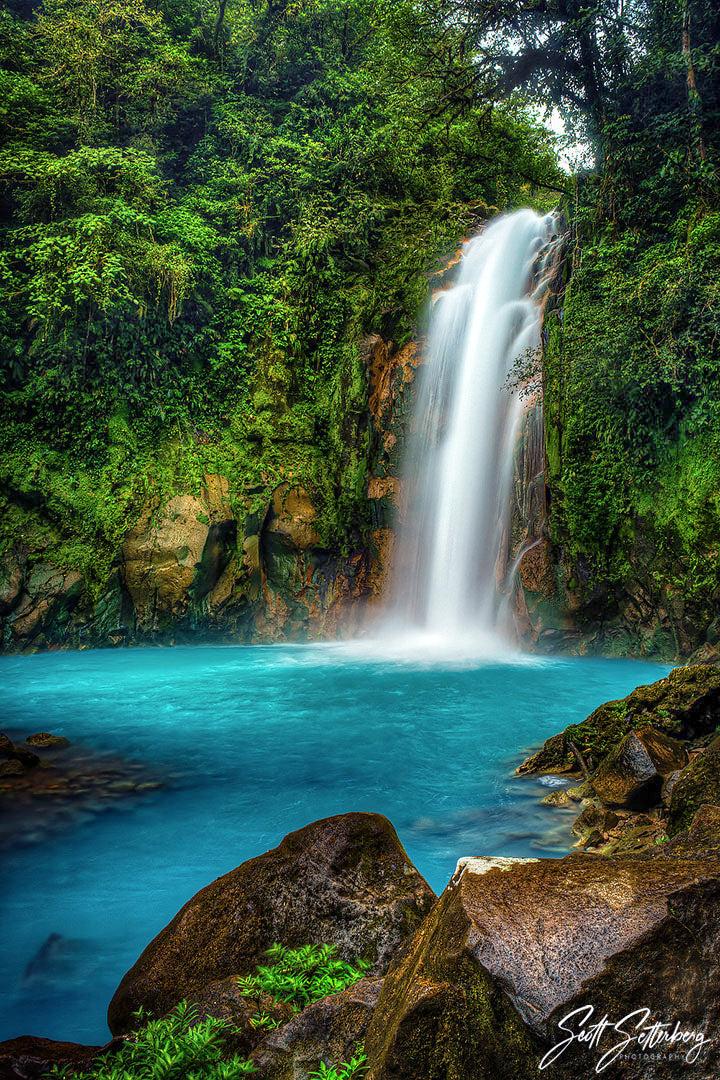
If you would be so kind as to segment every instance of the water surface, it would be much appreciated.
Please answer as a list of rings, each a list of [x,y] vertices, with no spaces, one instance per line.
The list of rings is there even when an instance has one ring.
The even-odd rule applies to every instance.
[[[67,736],[74,743],[149,764],[170,778],[170,786],[147,796],[108,804],[57,831],[46,830],[2,854],[0,982],[0,1040],[25,1033],[100,1044],[106,1040],[105,1009],[121,977],[149,941],[195,891],[248,858],[276,845],[285,833],[323,816],[352,810],[381,811],[392,820],[411,858],[439,893],[462,855],[562,855],[570,846],[567,817],[539,806],[540,784],[511,775],[526,749],[589,713],[598,704],[665,675],[667,668],[630,661],[575,659],[451,664],[399,658],[385,661],[343,646],[206,647],[69,652],[0,658],[4,731],[18,740],[40,729]],[[52,933],[60,936],[61,945],[23,982],[23,972]]]

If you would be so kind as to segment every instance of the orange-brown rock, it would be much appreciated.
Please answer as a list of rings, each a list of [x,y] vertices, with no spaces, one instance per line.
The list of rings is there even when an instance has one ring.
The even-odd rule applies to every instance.
[[[139,625],[152,626],[158,619],[183,616],[189,605],[189,590],[193,583],[197,566],[200,562],[209,531],[208,507],[198,498],[188,494],[177,494],[161,506],[147,506],[136,525],[127,534],[122,548],[125,585],[132,599]]]
[[[553,597],[556,592],[554,573],[550,544],[547,540],[541,540],[526,552],[520,563],[519,572],[522,585],[526,591],[546,597]]]
[[[316,529],[317,511],[307,491],[302,486],[283,483],[273,493],[272,507],[265,524],[266,533],[273,533],[287,541],[288,545],[300,550],[304,550],[321,546],[321,539]]]

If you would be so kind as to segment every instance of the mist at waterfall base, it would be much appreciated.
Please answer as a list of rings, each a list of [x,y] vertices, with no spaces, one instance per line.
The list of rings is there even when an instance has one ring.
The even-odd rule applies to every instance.
[[[445,886],[459,857],[466,855],[561,856],[571,847],[570,816],[540,805],[539,797],[550,789],[537,781],[513,777],[513,770],[526,749],[587,714],[600,703],[661,677],[668,669],[631,661],[535,658],[455,664],[363,658],[353,646],[319,645],[106,650],[0,657],[4,712],[2,727],[14,740],[44,730],[67,736],[74,744],[146,764],[167,783],[154,793],[84,807],[60,825],[49,802],[41,829],[30,835],[5,817],[16,842],[2,852],[0,988],[0,1039],[29,1034],[101,1044],[108,1038],[104,1011],[120,979],[151,939],[195,892],[221,874],[277,844],[285,833],[326,815],[356,810],[383,812],[393,823],[411,858],[438,892]],[[25,971],[52,934],[59,935],[61,945]]]
[[[516,441],[524,406],[518,393],[509,388],[516,361],[534,354],[540,343],[541,306],[545,293],[545,270],[556,252],[556,221],[553,215],[541,216],[528,209],[497,218],[464,246],[457,281],[434,299],[402,476],[402,504],[393,559],[392,590],[388,608],[377,628],[389,647],[442,653],[450,656],[503,652],[511,638],[510,596],[519,552],[511,552],[510,492]]]

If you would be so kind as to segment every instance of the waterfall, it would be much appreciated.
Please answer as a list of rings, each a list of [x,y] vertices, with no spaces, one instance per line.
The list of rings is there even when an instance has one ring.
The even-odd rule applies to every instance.
[[[539,345],[545,270],[551,258],[556,229],[556,218],[523,210],[497,218],[464,246],[457,282],[434,300],[404,469],[402,510],[395,550],[389,617],[393,632],[418,632],[449,645],[501,638],[505,633],[501,587],[508,570],[511,544],[508,537],[514,450],[523,404],[518,393],[508,387],[508,377],[518,357],[536,355]]]

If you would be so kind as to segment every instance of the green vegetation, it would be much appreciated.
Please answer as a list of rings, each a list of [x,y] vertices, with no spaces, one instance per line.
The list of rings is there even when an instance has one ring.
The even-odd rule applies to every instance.
[[[366,1055],[360,1053],[349,1061],[338,1066],[328,1066],[323,1062],[318,1070],[310,1074],[312,1080],[361,1080],[367,1070]]]
[[[628,46],[632,32],[626,21],[622,62],[605,78],[595,140],[600,166],[577,177],[575,198],[566,209],[572,225],[572,276],[565,296],[562,326],[551,315],[545,359],[545,393],[555,535],[576,560],[579,578],[588,591],[639,579],[649,601],[667,608],[669,597],[682,595],[701,631],[711,620],[718,579],[717,551],[720,537],[720,117],[717,7],[704,1],[661,3],[650,0],[639,9],[644,14],[639,49]]]
[[[57,1067],[47,1076],[81,1080],[232,1080],[258,1071],[251,1061],[229,1053],[224,1041],[232,1034],[232,1025],[227,1021],[210,1018],[200,1020],[194,1007],[183,1000],[163,1019],[151,1021],[142,1009],[133,1014],[138,1028],[119,1048],[94,1063],[91,1072],[79,1074]],[[298,1013],[310,1003],[340,992],[363,977],[369,965],[360,959],[352,965],[338,959],[336,946],[323,944],[291,949],[275,943],[266,951],[270,964],[257,966],[256,974],[236,980],[244,996],[253,1000],[263,993],[288,1004]],[[319,1080],[360,1080],[366,1069],[362,1046],[358,1046],[355,1056],[348,1062],[333,1067],[322,1063],[316,1075]],[[277,1022],[266,1016],[258,1015],[251,1020],[252,1027],[261,1032],[273,1030]]]
[[[337,948],[332,945],[308,945],[298,949],[291,949],[276,943],[267,952],[270,964],[258,967],[255,975],[239,978],[237,982],[244,996],[253,997],[261,993],[267,994],[279,1001],[290,1003],[297,1013],[309,1003],[340,992],[363,977],[369,966],[365,961],[358,960],[352,965],[337,958]]]
[[[178,1080],[238,1080],[257,1071],[252,1062],[235,1055],[229,1057],[223,1043],[223,1037],[227,1034],[228,1024],[224,1021],[208,1018],[200,1021],[186,1002],[182,1002],[164,1019],[150,1021],[134,1035],[124,1041],[119,1049],[99,1059],[94,1063],[90,1072],[80,1074],[57,1068],[47,1075],[53,1078],[73,1076],[73,1080]]]
[[[719,153],[720,17],[712,0],[568,0],[560,5],[518,0],[298,0],[44,0],[38,5],[13,0],[0,15],[0,403],[0,556],[13,544],[64,569],[80,569],[91,598],[100,596],[121,539],[143,503],[181,489],[198,495],[206,473],[227,475],[235,514],[262,514],[274,487],[285,479],[304,485],[319,512],[316,527],[327,550],[344,554],[367,547],[370,522],[365,490],[377,450],[367,410],[367,374],[357,344],[371,332],[401,346],[410,339],[428,294],[429,272],[462,235],[491,213],[527,203],[546,210],[562,201],[571,233],[562,324],[552,313],[545,327],[544,386],[554,534],[587,598],[640,581],[646,605],[674,610],[663,648],[677,651],[683,632],[676,597],[683,595],[698,626],[712,620],[720,538],[720,208]],[[557,142],[538,121],[530,101],[557,108],[587,154],[572,180],[557,165]]]
[[[147,491],[198,490],[204,472],[225,472],[238,505],[249,488],[258,505],[285,475],[305,484],[320,510],[319,528],[328,546],[343,550],[362,541],[366,524],[364,481],[371,453],[366,404],[366,374],[356,344],[369,330],[407,341],[427,294],[427,268],[488,209],[532,201],[548,207],[565,181],[555,162],[552,139],[516,95],[488,101],[469,95],[448,114],[442,84],[419,86],[405,80],[404,32],[414,19],[414,5],[377,0],[276,2],[272,0],[47,0],[38,7],[11,3],[0,15],[0,224],[3,253],[0,258],[1,548],[20,538],[30,549],[45,547],[58,564],[81,569],[93,590],[99,590],[124,531]],[[469,76],[473,59],[458,55],[460,31],[435,30],[438,49],[453,60],[453,86]]]

